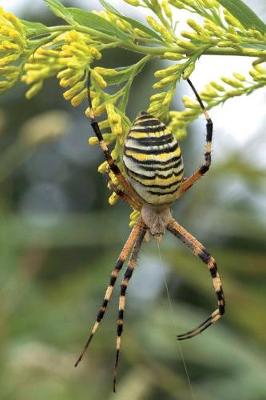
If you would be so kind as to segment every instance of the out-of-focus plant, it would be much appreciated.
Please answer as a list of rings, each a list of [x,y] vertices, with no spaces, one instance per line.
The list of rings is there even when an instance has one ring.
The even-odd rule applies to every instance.
[[[173,64],[155,72],[156,81],[152,87],[157,91],[151,96],[148,111],[155,116],[168,123],[174,134],[180,139],[185,135],[187,125],[201,113],[199,104],[186,96],[183,100],[185,107],[184,111],[169,111],[177,83],[181,78],[186,79],[191,75],[200,56],[205,55],[230,55],[251,57],[252,63],[248,77],[236,72],[230,77],[221,77],[221,81],[210,82],[200,94],[209,109],[233,97],[250,93],[266,84],[266,69],[262,66],[266,59],[266,25],[240,0],[231,1],[223,0],[123,0],[131,6],[148,9],[152,15],[146,17],[147,25],[122,14],[106,1],[100,0],[104,10],[91,12],[65,6],[57,0],[46,0],[47,4],[54,14],[65,21],[66,25],[48,27],[41,23],[21,20],[1,8],[0,15],[0,33],[1,43],[0,50],[1,92],[7,90],[20,80],[30,86],[25,95],[30,99],[39,92],[47,78],[56,77],[64,91],[63,96],[75,107],[81,104],[87,98],[87,79],[90,72],[92,104],[95,115],[101,117],[100,127],[103,131],[105,142],[113,144],[112,156],[122,168],[121,157],[124,140],[131,123],[126,114],[126,109],[130,90],[135,76],[140,73],[145,65],[156,58],[173,61]],[[139,61],[131,65],[113,68],[99,66],[98,63],[106,49],[124,49],[140,54]],[[191,18],[187,20],[187,29],[180,33],[175,33],[179,23],[173,19],[175,9],[187,10],[201,17],[200,23]],[[107,162],[99,166],[99,172],[103,173],[108,172]],[[98,143],[97,137],[91,137],[88,142],[93,145]],[[115,201],[115,194],[108,199],[112,205]]]

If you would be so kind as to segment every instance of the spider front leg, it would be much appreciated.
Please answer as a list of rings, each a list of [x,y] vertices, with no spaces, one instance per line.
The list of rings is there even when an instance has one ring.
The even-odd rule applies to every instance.
[[[193,91],[198,101],[206,119],[206,139],[205,152],[204,154],[205,160],[204,164],[193,173],[190,177],[183,181],[180,187],[180,193],[184,193],[186,191],[209,170],[211,163],[211,155],[212,141],[213,127],[213,123],[200,97],[192,83],[188,78],[187,80]]]
[[[202,244],[180,225],[173,219],[167,226],[167,229],[185,244],[193,251],[194,255],[198,256],[208,267],[211,275],[213,285],[216,295],[218,303],[218,308],[203,322],[196,328],[184,334],[178,335],[177,338],[178,340],[182,340],[194,337],[206,329],[221,318],[225,311],[225,303],[221,280],[219,274],[217,270],[217,265],[215,260],[208,252]]]
[[[126,293],[129,281],[132,276],[134,270],[136,266],[137,259],[147,228],[144,224],[139,232],[139,233],[133,248],[131,256],[129,260],[127,269],[124,275],[124,277],[120,287],[119,308],[117,324],[117,328],[116,351],[116,357],[114,370],[113,385],[113,391],[116,392],[116,380],[119,357],[121,345],[121,338],[123,330],[124,319],[124,315],[126,300]]]
[[[129,255],[139,235],[143,228],[143,224],[140,220],[133,228],[116,262],[115,267],[111,273],[110,280],[109,284],[106,290],[102,304],[99,310],[97,315],[96,320],[93,326],[89,337],[82,351],[75,364],[75,367],[77,367],[84,355],[91,341],[103,318],[109,302],[113,293],[114,288],[117,278],[122,267],[125,261]]]
[[[95,134],[98,139],[100,147],[104,155],[110,169],[110,170],[115,176],[117,180],[123,189],[122,191],[121,189],[119,195],[125,199],[131,206],[135,208],[140,209],[142,203],[139,197],[132,187],[127,181],[122,174],[119,168],[112,157],[110,152],[101,132],[98,122],[95,116],[93,111],[91,98],[90,93],[90,74],[89,72],[87,84],[88,92],[88,101],[90,110],[89,112],[90,124]]]
[[[140,210],[141,208],[141,204],[139,200],[134,197],[131,197],[120,188],[118,184],[114,183],[110,175],[110,171],[109,169],[106,173],[107,177],[107,185],[109,189],[115,193],[124,201],[129,204],[132,208],[136,210]]]

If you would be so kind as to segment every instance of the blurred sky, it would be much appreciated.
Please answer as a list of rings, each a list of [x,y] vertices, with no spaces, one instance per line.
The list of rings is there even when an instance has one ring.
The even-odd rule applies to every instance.
[[[266,142],[257,144],[256,139],[257,132],[265,126],[266,118],[266,94],[265,90],[261,89],[248,96],[244,96],[235,98],[218,107],[211,111],[211,115],[214,122],[215,136],[214,151],[218,160],[223,158],[224,150],[225,152],[238,150],[245,153],[248,144],[249,151],[256,152],[256,156],[252,160],[262,167],[266,166],[265,149],[266,151]],[[214,80],[222,76],[230,77],[233,72],[238,72],[247,74],[253,58],[242,57],[220,56],[203,56],[199,61],[196,69],[192,75],[192,79],[199,92],[210,80]],[[38,15],[45,11],[46,7],[45,2],[41,0],[30,1],[26,0],[0,0],[0,4],[5,8],[19,15],[22,13],[26,19],[25,10],[29,4],[31,12]],[[111,0],[111,4],[128,14],[136,16],[141,19],[145,17],[144,12],[140,15],[142,9],[133,7],[126,5],[122,0]],[[266,19],[266,2],[263,0],[245,0],[245,3],[251,7],[265,22]],[[75,5],[90,9],[100,9],[101,7],[98,0],[77,0]],[[179,22],[178,29],[183,30],[188,14],[178,12],[176,17]],[[184,93],[187,89],[183,86]],[[190,95],[190,90],[188,89],[188,95]]]

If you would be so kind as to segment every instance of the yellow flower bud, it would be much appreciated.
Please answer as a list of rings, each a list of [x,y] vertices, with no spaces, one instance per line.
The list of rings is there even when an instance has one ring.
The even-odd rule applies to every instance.
[[[12,54],[2,58],[0,58],[0,67],[3,66],[5,66],[11,63],[12,62],[17,60],[18,56],[16,54]]]
[[[106,119],[107,120],[100,121],[99,124],[100,129],[105,129],[109,127],[109,125],[110,125],[108,120]]]
[[[205,19],[204,22],[204,29],[209,31],[213,34],[214,33],[217,37],[223,36],[224,32],[218,25],[216,25],[211,21],[207,19]]]
[[[97,137],[95,136],[91,137],[88,139],[89,146],[90,145],[95,145],[99,144],[99,141]],[[100,166],[98,169],[99,173],[100,172],[99,170]]]
[[[149,25],[155,30],[159,32],[161,32],[161,26],[152,16],[148,16],[146,19]]]
[[[238,19],[237,19],[230,13],[225,9],[223,10],[225,19],[229,26],[233,26],[238,28],[242,30],[243,28],[243,27],[239,21]]]
[[[166,106],[170,104],[172,100],[173,96],[173,91],[168,91],[170,92],[167,92],[165,97],[162,103],[163,106]]]
[[[204,89],[201,94],[203,96],[211,97],[215,97],[217,96],[217,92],[213,89],[212,85],[208,84],[210,85],[207,85]]]
[[[25,96],[27,99],[31,99],[34,96],[41,90],[43,85],[43,81],[40,81],[36,83],[31,86],[30,89],[28,89],[25,95]]]
[[[199,34],[198,33],[192,32],[182,31],[181,34],[184,38],[191,40],[197,40],[199,36]]]
[[[109,68],[97,67],[95,67],[94,70],[95,71],[101,75],[104,76],[115,76],[119,74],[119,72],[117,70]]]
[[[136,7],[141,5],[140,1],[138,0],[123,0],[130,5],[135,6]]]
[[[232,42],[228,41],[219,41],[217,44],[218,47],[224,48],[229,47],[229,48],[232,47]]]
[[[187,79],[191,74],[194,71],[195,67],[195,63],[193,62],[191,62],[185,69],[183,73],[183,79]]]
[[[213,88],[218,90],[219,91],[225,91],[225,88],[221,85],[214,81],[210,82],[210,84]]]
[[[164,69],[156,71],[154,74],[155,77],[158,78],[162,78],[167,77],[171,74],[175,73],[180,67],[180,64],[174,64],[176,65],[172,65]]]
[[[101,59],[102,56],[100,52],[94,47],[90,47],[89,49],[91,56],[97,60]]]
[[[75,71],[72,71],[72,76],[71,76],[68,78],[64,78],[60,79],[59,83],[61,87],[65,88],[66,87],[70,86],[71,87],[81,80],[84,74],[84,72],[83,71],[79,71],[75,73]]]
[[[182,117],[186,119],[187,118],[193,117],[193,116],[198,114],[197,109],[187,109],[184,111],[182,111]]]
[[[181,54],[169,52],[165,52],[162,57],[162,58],[172,60],[180,60],[184,58],[185,57]]]
[[[245,81],[246,80],[245,76],[241,75],[243,74],[237,73],[233,73],[233,76],[237,79],[241,81]]]
[[[104,111],[105,112],[106,107],[104,103],[100,104],[98,107],[94,108],[93,109],[94,115],[97,116],[101,115]]]
[[[239,43],[239,38],[236,34],[228,33],[227,32],[226,37],[227,39],[233,42],[238,43]]]
[[[111,206],[115,204],[116,204],[119,199],[119,195],[117,195],[114,191],[110,197],[109,197],[108,201]]]
[[[158,82],[153,85],[154,90],[155,89],[159,89],[162,88],[167,85],[171,83],[176,81],[177,77],[173,75],[171,76],[169,76],[162,79]]]
[[[133,31],[136,35],[144,38],[149,38],[150,36],[150,35],[143,31],[137,28],[134,28]]]
[[[116,19],[116,24],[119,29],[126,32],[130,32],[132,31],[132,27],[131,26],[127,21],[119,19]]]
[[[159,92],[161,93],[157,93],[153,95],[150,97],[150,101],[155,101],[160,100],[164,98],[167,92]]]
[[[192,19],[188,19],[187,22],[188,25],[196,32],[201,35],[203,34],[204,36],[204,31],[202,27],[195,21]]]
[[[132,227],[136,224],[140,216],[140,212],[136,210],[134,210],[130,215],[130,219],[129,226]]]
[[[176,137],[177,140],[181,140],[185,138],[187,134],[187,130],[184,128],[182,129],[177,129],[174,133]]]
[[[172,13],[168,0],[163,0],[161,6],[166,16],[170,19],[172,18]]]
[[[152,103],[149,107],[147,111],[151,114],[157,114],[158,110],[162,109],[161,108],[161,104],[158,102],[154,103]]]
[[[243,83],[238,80],[231,79],[226,77],[222,77],[221,80],[227,84],[235,88],[242,88],[244,87]]]
[[[69,68],[67,68],[63,70],[58,73],[57,76],[58,79],[68,78],[73,74],[73,70]],[[26,67],[28,64],[25,65],[25,66]],[[30,65],[32,65],[31,63]]]
[[[95,70],[94,68],[91,72],[91,75],[95,80],[101,88],[106,88],[107,84],[103,77],[96,71]]]
[[[185,107],[194,109],[198,109],[200,107],[198,103],[192,100],[187,96],[183,96],[183,99],[182,100]]]
[[[106,173],[108,171],[109,167],[107,161],[104,161],[98,168],[98,172],[101,173]]]
[[[87,87],[86,89],[85,87],[82,91],[71,99],[71,104],[73,107],[77,107],[78,106],[86,99],[87,99],[88,93]]]
[[[258,72],[261,74],[265,75],[266,73],[266,69],[259,63],[257,63],[255,62],[260,60],[256,60],[253,64],[253,68]],[[261,62],[263,62],[262,60]]]
[[[77,94],[82,90],[83,90],[84,86],[84,82],[78,82],[72,87],[70,89],[63,93],[63,95],[66,100],[69,100]]]
[[[195,50],[196,46],[192,43],[189,41],[178,40],[178,45],[183,48],[190,50]]]
[[[210,9],[219,7],[219,3],[218,5],[217,1],[213,0],[203,0],[204,5],[203,3],[203,5],[207,8],[211,8]]]

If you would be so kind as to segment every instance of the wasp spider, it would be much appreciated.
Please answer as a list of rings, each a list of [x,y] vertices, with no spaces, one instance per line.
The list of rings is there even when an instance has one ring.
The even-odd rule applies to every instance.
[[[127,288],[135,268],[137,259],[145,234],[150,233],[152,237],[161,238],[167,230],[179,239],[197,256],[206,264],[210,273],[218,304],[217,309],[211,313],[207,319],[194,329],[186,333],[177,336],[178,341],[194,337],[219,320],[224,313],[225,303],[221,281],[217,269],[216,262],[203,245],[173,218],[169,207],[209,170],[211,162],[211,151],[213,124],[205,108],[201,99],[191,81],[187,80],[194,93],[206,119],[206,141],[203,165],[188,178],[183,178],[183,162],[179,145],[176,139],[171,132],[161,121],[146,112],[141,112],[134,122],[125,140],[123,159],[125,175],[123,175],[111,156],[110,152],[104,140],[91,106],[90,92],[88,86],[91,125],[110,168],[123,190],[117,189],[118,195],[134,208],[140,211],[140,218],[132,230],[119,256],[111,275],[109,284],[106,290],[103,301],[88,339],[75,365],[79,364],[103,318],[112,294],[119,273],[125,261],[129,258],[128,264],[120,288],[119,307],[117,323],[116,354],[113,382],[113,388],[115,392],[117,368],[121,344]]]

